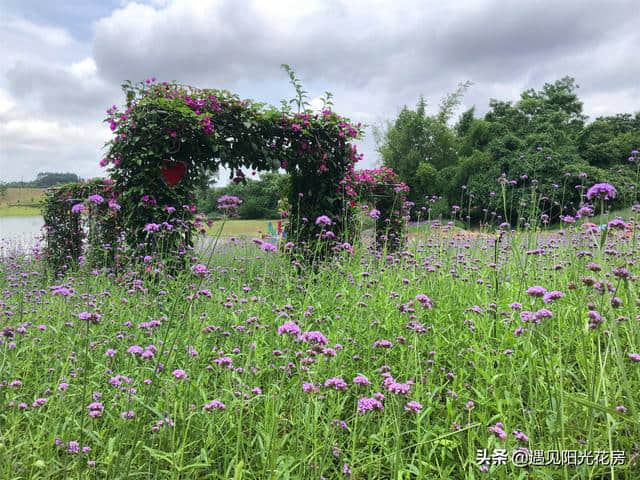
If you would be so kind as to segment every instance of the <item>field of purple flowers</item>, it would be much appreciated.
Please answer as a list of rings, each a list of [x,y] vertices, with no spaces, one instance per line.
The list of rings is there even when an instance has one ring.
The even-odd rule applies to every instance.
[[[247,243],[202,257],[201,264],[175,278],[127,272],[80,271],[64,277],[53,278],[38,260],[13,256],[0,260],[0,479],[60,478],[301,479],[341,478],[508,479],[640,478],[640,366],[639,233],[630,222],[613,223],[606,234],[577,222],[560,231],[529,231],[473,235],[437,225],[410,243],[406,251],[386,257],[358,246],[315,271],[299,273],[282,254]],[[586,462],[579,466],[537,466],[533,461],[537,450],[624,451],[624,464]],[[482,461],[479,451],[501,449],[522,454],[531,465]]]

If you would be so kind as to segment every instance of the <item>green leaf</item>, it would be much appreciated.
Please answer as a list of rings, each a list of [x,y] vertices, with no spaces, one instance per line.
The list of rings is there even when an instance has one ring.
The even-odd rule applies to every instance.
[[[174,465],[173,459],[171,454],[146,446],[142,446],[146,449],[153,458],[157,458],[165,461],[170,464],[173,469]]]
[[[583,397],[578,396],[576,395],[567,397],[571,400],[586,407],[593,408],[602,412],[608,413],[615,416],[621,416],[620,412],[619,412],[612,408],[604,406],[600,404],[591,401]]]

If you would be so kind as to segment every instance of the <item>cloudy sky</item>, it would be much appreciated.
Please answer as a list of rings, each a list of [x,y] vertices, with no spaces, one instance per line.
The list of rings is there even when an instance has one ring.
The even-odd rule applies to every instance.
[[[0,131],[0,180],[32,180],[39,171],[72,171],[86,178],[102,174],[98,164],[110,132],[102,121],[106,107],[123,101],[119,85],[126,79],[137,81],[151,76],[206,87],[231,89],[244,97],[275,104],[294,95],[280,64],[287,63],[294,68],[307,90],[316,97],[328,90],[335,94],[335,109],[354,120],[373,125],[394,117],[404,104],[413,105],[421,93],[435,111],[442,96],[467,79],[474,83],[465,98],[463,108],[475,104],[479,114],[485,112],[490,98],[515,99],[524,88],[538,88],[565,75],[575,76],[589,117],[640,110],[640,11],[635,0],[449,0],[445,1],[311,0],[157,0],[133,2],[117,0],[63,0],[0,0]],[[369,167],[378,161],[370,129],[360,146]]]

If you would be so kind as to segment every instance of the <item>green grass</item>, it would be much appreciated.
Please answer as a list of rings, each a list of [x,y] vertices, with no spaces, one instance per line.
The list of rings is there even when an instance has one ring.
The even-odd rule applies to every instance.
[[[0,208],[0,217],[23,216],[37,216],[42,214],[40,208],[23,206],[12,206],[2,205]]]
[[[496,250],[494,236],[464,236],[435,229],[419,244],[413,242],[408,255],[375,258],[360,244],[353,253],[313,271],[298,272],[285,257],[247,245],[200,257],[212,273],[204,279],[187,272],[177,277],[134,275],[122,271],[111,277],[88,268],[63,278],[53,277],[38,263],[0,262],[0,290],[6,331],[0,350],[0,478],[95,479],[287,479],[344,478],[345,463],[353,479],[637,479],[640,426],[640,365],[628,356],[640,352],[639,297],[640,250],[631,240],[615,233],[608,238],[611,248],[598,249],[588,237],[569,232],[562,236],[526,232],[506,235]],[[507,463],[482,474],[476,462],[476,450],[502,448],[510,452],[524,446],[532,450],[623,450],[627,465],[566,467],[548,466],[520,468]],[[295,321],[302,332],[319,331],[328,339],[326,346],[302,341],[290,333],[278,334],[278,326]],[[359,398],[385,393],[384,410],[357,414]],[[564,292],[564,296],[549,303],[525,293],[533,284]],[[548,310],[552,317],[524,323],[512,302],[520,302],[524,311]],[[407,395],[390,392],[383,384],[385,370],[399,383],[413,382]],[[587,328],[588,309],[596,309],[606,320],[595,329]],[[127,351],[134,345],[155,349],[148,360]],[[503,443],[487,429],[501,421],[508,438]],[[66,452],[71,440],[92,448],[88,454]],[[610,273],[625,263],[633,278],[624,281]],[[70,297],[51,294],[52,284],[74,288]],[[611,284],[617,292],[591,287],[584,277]],[[323,386],[333,376],[345,379],[345,390]],[[90,418],[88,406],[96,400],[102,404],[101,416]],[[426,309],[415,297],[426,293],[434,305]],[[212,400],[224,402],[225,409],[202,410]],[[410,400],[423,405],[419,413],[404,410]],[[367,376],[372,385],[353,385],[357,374]],[[543,255],[524,254],[538,244],[546,246]],[[98,313],[92,322],[79,319],[80,312]],[[528,443],[515,438],[515,430],[527,433]],[[378,340],[389,340],[390,348],[375,347]],[[587,269],[589,262],[600,264],[601,271]],[[134,411],[133,419],[122,419],[122,412]],[[175,378],[177,368],[186,372],[187,378]],[[313,384],[313,391],[304,393],[303,383]],[[33,406],[37,398],[46,398],[45,405]],[[621,305],[611,306],[614,295]]]
[[[229,220],[224,223],[222,232],[222,236],[229,237],[258,237],[263,234],[268,235],[268,223],[271,221],[275,230],[277,231],[277,219],[272,220],[264,219],[266,220]],[[209,228],[209,233],[213,235],[217,234],[219,230],[219,225],[224,222],[220,221],[216,221],[213,226]]]
[[[581,219],[577,222],[578,224],[591,223],[598,225],[603,225],[616,218],[619,217],[627,221],[633,220],[640,217],[639,215],[632,211],[631,207],[614,210],[608,213],[594,215],[593,217],[586,217]],[[563,230],[569,228],[567,224],[562,222],[558,223],[554,223],[547,228],[553,231]]]
[[[637,214],[631,210],[631,206],[630,208],[615,210],[607,214],[601,215],[599,214],[587,220],[598,225],[605,224],[609,221],[613,219],[618,217],[622,218],[627,221],[633,219]]]
[[[34,216],[41,215],[41,211],[38,205],[43,198],[45,189],[37,188],[16,188],[12,187],[7,189],[4,195],[0,195],[0,216]]]
[[[435,229],[430,224],[423,220],[418,224],[409,225],[407,230],[409,234],[427,234]],[[448,226],[449,220],[444,219],[440,221],[441,226],[447,226],[447,231],[460,231],[465,230],[466,225],[456,219],[452,227]],[[434,231],[440,231],[438,227]]]

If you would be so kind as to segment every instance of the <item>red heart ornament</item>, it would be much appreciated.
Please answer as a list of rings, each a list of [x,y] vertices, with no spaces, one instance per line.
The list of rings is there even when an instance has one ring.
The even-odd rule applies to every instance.
[[[179,184],[185,177],[187,168],[185,163],[179,161],[163,160],[161,171],[162,176],[166,184],[171,188],[172,188]]]

